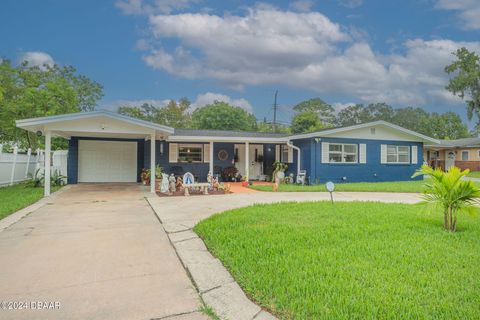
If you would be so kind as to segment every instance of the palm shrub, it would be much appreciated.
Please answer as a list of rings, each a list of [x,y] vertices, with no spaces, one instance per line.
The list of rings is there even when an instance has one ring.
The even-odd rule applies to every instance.
[[[480,189],[476,187],[473,181],[461,179],[469,173],[468,169],[463,171],[456,167],[450,167],[447,173],[438,168],[434,169],[424,164],[412,177],[421,175],[429,177],[425,185],[425,189],[423,192],[423,203],[427,205],[430,209],[435,211],[441,209],[444,215],[444,229],[455,233],[457,225],[457,217],[459,213],[465,213],[474,214],[478,211],[478,207],[480,195]]]

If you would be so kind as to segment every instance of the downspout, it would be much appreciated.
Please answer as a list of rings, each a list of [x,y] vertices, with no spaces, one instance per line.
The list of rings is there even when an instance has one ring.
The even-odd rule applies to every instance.
[[[297,177],[300,173],[300,169],[301,170],[300,166],[301,160],[301,151],[299,147],[293,145],[293,144],[289,139],[286,144],[287,144],[287,146],[292,148],[296,150],[297,150]]]

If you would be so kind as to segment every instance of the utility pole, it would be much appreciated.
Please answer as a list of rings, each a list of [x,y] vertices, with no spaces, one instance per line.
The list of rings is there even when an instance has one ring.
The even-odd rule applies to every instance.
[[[276,124],[277,110],[277,100],[278,90],[276,90],[274,98],[274,103],[273,108],[274,112],[273,119],[273,132],[276,133],[276,129],[277,123]]]

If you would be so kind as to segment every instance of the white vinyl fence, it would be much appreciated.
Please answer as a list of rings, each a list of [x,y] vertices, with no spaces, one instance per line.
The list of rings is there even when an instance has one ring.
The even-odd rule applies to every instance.
[[[0,186],[10,185],[30,179],[35,173],[38,168],[43,175],[45,155],[43,150],[38,150],[33,154],[30,148],[26,153],[18,152],[18,149],[15,147],[12,153],[4,153],[2,149],[2,145],[0,145]],[[60,174],[66,176],[67,174],[67,161],[68,151],[61,150],[59,151],[54,151],[52,156],[53,160],[52,164],[52,174],[55,170],[59,170]]]

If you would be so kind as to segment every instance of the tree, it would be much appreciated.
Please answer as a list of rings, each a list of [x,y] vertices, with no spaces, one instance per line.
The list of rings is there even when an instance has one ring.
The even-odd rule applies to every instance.
[[[447,112],[443,114],[432,113],[429,120],[427,124],[427,132],[425,134],[434,138],[452,140],[469,137],[470,135],[467,125],[463,123],[459,115],[453,112]]]
[[[395,115],[395,109],[385,103],[373,103],[366,106],[359,104],[347,107],[339,112],[336,119],[336,125],[341,126],[349,126],[357,124],[370,122],[379,120],[383,120],[391,123]]]
[[[408,107],[402,108],[395,109],[394,115],[390,121],[391,122],[404,128],[430,136],[431,134],[430,130],[430,125],[432,120],[430,114],[421,108]]]
[[[463,47],[452,54],[456,56],[457,60],[445,67],[445,71],[449,74],[456,73],[456,76],[450,79],[448,84],[446,87],[447,90],[463,99],[467,98],[467,116],[470,121],[475,113],[480,118],[480,58],[475,52],[471,52]]]
[[[325,127],[320,120],[317,113],[313,111],[304,111],[297,114],[292,118],[291,127],[291,132],[295,134],[299,133],[312,132],[321,129]]]
[[[439,168],[434,169],[424,164],[413,176],[425,175],[430,177],[425,185],[426,187],[423,193],[424,204],[428,205],[432,211],[440,209],[443,211],[444,219],[444,229],[455,233],[457,225],[457,218],[459,213],[469,213],[473,214],[478,212],[478,207],[480,195],[480,189],[476,187],[473,181],[461,179],[469,173],[469,169],[462,171],[456,167],[451,167],[446,173]]]
[[[363,121],[362,117],[362,113],[365,107],[361,104],[354,104],[356,105],[349,106],[338,113],[336,121],[336,125],[342,127],[346,126],[350,126],[362,123]]]
[[[227,130],[250,131],[255,131],[257,127],[256,117],[252,114],[239,107],[235,107],[224,102],[216,101],[212,104],[206,105],[203,107],[196,109],[192,114],[192,124],[194,128],[199,129]]]
[[[293,110],[298,113],[307,112],[311,112],[315,113],[320,122],[325,126],[333,126],[336,120],[333,107],[325,102],[319,98],[311,98],[313,99],[306,100],[299,103],[293,107]]]
[[[43,143],[41,139],[34,134],[23,130],[17,129],[15,125],[15,120],[20,119],[55,115],[89,110],[93,109],[96,103],[102,96],[102,86],[95,82],[81,75],[76,74],[76,70],[72,67],[68,66],[61,67],[57,65],[51,66],[46,65],[42,67],[28,65],[26,62],[14,67],[9,60],[1,60],[0,65],[0,141],[10,143],[17,143],[21,147],[29,147],[34,149]],[[53,148],[59,147],[60,139],[54,139]],[[65,141],[60,145],[65,148]]]
[[[191,124],[191,116],[188,110],[190,106],[190,101],[186,98],[181,98],[178,103],[174,100],[170,100],[166,106],[160,108],[150,104],[145,103],[140,106],[123,106],[118,109],[119,113],[140,119],[176,128],[188,128]]]

